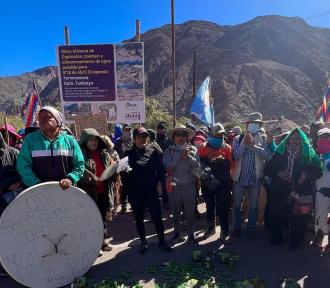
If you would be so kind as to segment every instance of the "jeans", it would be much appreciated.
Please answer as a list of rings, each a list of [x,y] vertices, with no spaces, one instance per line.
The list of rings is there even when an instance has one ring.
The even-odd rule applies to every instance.
[[[247,186],[242,185],[237,182],[235,182],[233,186],[233,196],[234,200],[233,204],[234,208],[234,230],[241,230],[242,215],[241,208],[245,192],[247,191],[248,202],[249,206],[248,218],[247,231],[255,231],[258,214],[258,198],[259,194],[260,186],[259,184]]]

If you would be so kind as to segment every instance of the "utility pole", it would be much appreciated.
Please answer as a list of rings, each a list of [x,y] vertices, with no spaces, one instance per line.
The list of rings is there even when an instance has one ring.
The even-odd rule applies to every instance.
[[[140,20],[137,19],[136,22],[136,30],[135,41],[137,42],[141,42],[140,26]]]
[[[174,4],[174,0],[171,0],[171,26],[172,46],[172,74],[173,80],[172,84],[173,94],[173,127],[177,126],[176,125],[176,75],[175,66],[176,62],[175,57],[175,32],[174,11],[175,13]]]
[[[193,102],[196,95],[196,51],[194,51],[193,56],[193,87],[192,91],[193,97],[192,96]],[[195,120],[195,116],[193,113],[192,117],[192,121],[193,123],[197,122]]]
[[[69,30],[69,29],[66,25],[64,28],[65,40],[65,44],[66,46],[70,45]]]

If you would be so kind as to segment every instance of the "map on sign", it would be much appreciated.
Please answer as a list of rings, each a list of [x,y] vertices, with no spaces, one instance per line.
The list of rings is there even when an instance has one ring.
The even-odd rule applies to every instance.
[[[90,268],[96,259],[101,248],[103,240],[103,222],[99,211],[93,200],[84,192],[78,188],[72,187],[67,190],[63,190],[59,187],[58,182],[48,182],[31,187],[22,192],[5,210],[0,219],[0,262],[10,276],[23,285],[35,288],[51,288],[61,287],[70,283],[77,277],[84,275]]]

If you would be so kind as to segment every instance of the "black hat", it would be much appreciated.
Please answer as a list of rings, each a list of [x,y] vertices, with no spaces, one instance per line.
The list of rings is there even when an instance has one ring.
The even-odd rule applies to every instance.
[[[137,129],[136,127],[133,131],[133,138],[134,138],[139,135],[144,134],[145,134],[150,137],[150,135],[147,130],[143,127],[138,127]]]
[[[167,122],[161,121],[163,122],[160,122],[158,123],[156,128],[158,129],[162,129],[167,130]]]
[[[152,129],[147,129],[148,134],[149,132],[150,138],[151,141],[155,141],[156,139],[156,132]]]

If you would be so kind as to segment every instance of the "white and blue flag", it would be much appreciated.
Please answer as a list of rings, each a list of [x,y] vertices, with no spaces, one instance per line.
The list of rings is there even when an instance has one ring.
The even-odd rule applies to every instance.
[[[204,81],[198,90],[191,107],[190,114],[194,116],[198,119],[205,124],[209,126],[214,124],[214,112],[210,99],[210,77],[208,76]]]

